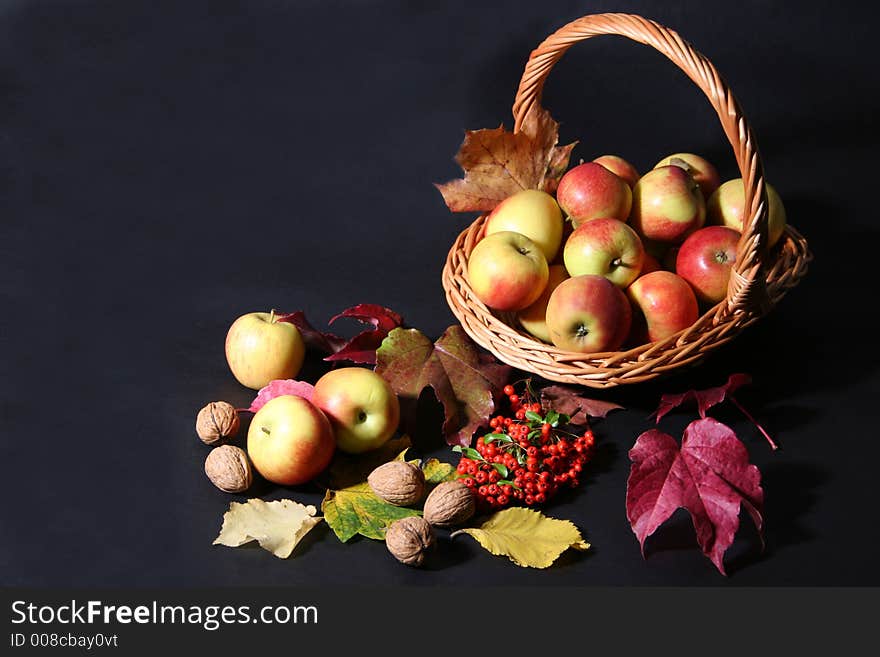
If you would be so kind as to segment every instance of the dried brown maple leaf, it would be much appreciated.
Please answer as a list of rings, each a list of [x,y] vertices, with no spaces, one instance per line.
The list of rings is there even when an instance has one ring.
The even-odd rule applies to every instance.
[[[436,185],[450,210],[454,212],[489,211],[508,197],[524,189],[536,189],[554,192],[560,178],[567,168],[572,150],[577,142],[558,147],[558,124],[545,109],[535,106],[526,117],[521,132],[508,132],[502,125],[497,128],[467,131],[455,159],[465,172],[463,178]]]
[[[732,429],[712,418],[702,418],[687,426],[680,448],[676,440],[660,430],[654,429],[642,433],[629,453],[632,464],[627,486],[626,501],[627,516],[644,552],[645,540],[680,507],[686,509],[691,515],[698,543],[704,553],[724,575],[723,555],[732,543],[739,526],[739,515],[741,506],[747,510],[761,535],[763,527],[763,491],[760,484],[761,475],[757,467],[749,463],[748,452]]]
[[[611,402],[584,397],[576,388],[560,385],[553,385],[542,388],[540,392],[541,403],[544,410],[552,409],[570,417],[570,423],[576,425],[583,425],[587,423],[589,418],[603,418],[610,412],[614,410],[623,409],[621,405]]]
[[[510,368],[497,362],[494,358],[480,353],[461,327],[450,326],[435,343],[418,330],[397,328],[390,332],[376,353],[377,357],[376,372],[384,377],[406,405],[413,409],[424,387],[431,387],[443,407],[445,416],[443,432],[449,444],[469,445],[474,432],[487,421],[496,408],[495,401],[509,377]],[[404,421],[413,421],[404,413]]]

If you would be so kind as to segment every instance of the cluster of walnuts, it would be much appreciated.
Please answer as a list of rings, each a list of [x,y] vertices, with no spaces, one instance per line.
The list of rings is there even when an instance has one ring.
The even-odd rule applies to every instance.
[[[214,447],[208,455],[205,462],[205,473],[214,485],[221,490],[231,493],[241,493],[248,489],[253,481],[252,467],[246,452],[237,446],[221,443],[236,436],[240,428],[240,420],[237,410],[230,404],[224,401],[210,402],[199,412],[196,422],[196,431],[201,440],[207,445]]]
[[[423,515],[403,518],[392,523],[386,530],[385,542],[390,553],[402,563],[413,566],[420,566],[424,563],[426,554],[435,543],[434,527],[450,527],[462,524],[475,514],[475,500],[471,491],[459,481],[449,481],[437,485],[430,493],[424,503]],[[386,502],[398,506],[408,506],[416,504],[424,497],[426,486],[424,474],[420,467],[404,461],[392,461],[379,466],[368,476],[368,484],[375,494]]]

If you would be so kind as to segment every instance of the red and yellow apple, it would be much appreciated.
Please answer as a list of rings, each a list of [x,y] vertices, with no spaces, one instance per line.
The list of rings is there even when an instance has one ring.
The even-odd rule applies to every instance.
[[[700,300],[709,303],[717,303],[725,298],[732,268],[736,260],[737,248],[740,237],[740,232],[725,226],[708,226],[690,235],[681,246],[676,257],[676,273],[689,283]]]
[[[628,289],[628,295],[637,311],[633,320],[633,337],[636,344],[662,340],[690,326],[697,320],[699,312],[697,300],[689,284],[679,276],[668,271],[658,270],[639,277]]]
[[[487,235],[505,231],[513,231],[524,235],[533,241],[541,250],[548,262],[554,259],[561,244],[563,229],[563,220],[561,210],[553,197],[542,191],[530,189],[520,191],[501,202],[488,216],[485,231]]]
[[[563,176],[557,189],[557,199],[560,206],[576,228],[585,221],[601,217],[608,217],[626,221],[632,205],[632,192],[626,182],[603,166],[594,162],[587,162],[574,167]]]
[[[677,166],[662,166],[646,173],[638,182],[633,191],[633,206],[630,223],[643,238],[665,242],[681,242],[688,235],[702,226],[705,220],[706,208],[704,199],[699,186],[685,169]]]
[[[614,155],[603,155],[593,160],[593,162],[600,164],[623,180],[632,188],[636,183],[640,176],[635,167],[626,160],[621,157]]]
[[[550,343],[551,339],[546,323],[546,308],[551,294],[562,281],[566,280],[569,276],[564,266],[560,265],[550,265],[547,285],[539,298],[527,308],[520,311],[517,316],[522,327],[531,335],[545,342]]]
[[[707,206],[707,222],[716,225],[723,225],[741,232],[743,228],[743,218],[745,214],[745,192],[742,178],[725,181],[709,199]],[[776,191],[770,184],[766,184],[766,188],[768,203],[768,243],[771,247],[776,244],[783,234],[786,224],[786,213],[782,200]]]
[[[296,326],[288,322],[278,321],[274,311],[248,313],[235,320],[228,331],[225,342],[225,352],[228,364],[234,376],[242,385],[257,390],[274,380],[295,378],[304,362],[305,346],[302,336]]]
[[[556,287],[549,299],[546,312],[546,322],[552,343],[560,349],[582,353],[592,353],[615,350],[620,347],[630,330],[632,312],[630,304],[623,292],[605,277],[596,275],[582,275],[566,279]]]
[[[564,250],[565,267],[571,276],[592,274],[604,276],[619,287],[624,288],[630,285],[640,274],[644,261],[645,253],[641,240],[631,227],[619,220],[608,218],[597,218],[579,225],[567,240]]]
[[[527,307],[536,301],[546,286],[549,274],[547,261],[539,247],[525,235],[511,231],[504,231],[485,236],[473,249],[468,260],[468,278],[475,295],[489,307],[501,311],[516,311]]]
[[[262,476],[272,482],[283,485],[297,485],[311,480],[328,466],[335,450],[336,444],[329,420],[315,405],[300,397],[289,395],[283,395],[270,400],[254,415],[249,428],[247,439],[247,451],[253,465]]]
[[[691,153],[675,153],[658,162],[655,168],[672,165],[683,167],[688,171],[700,187],[705,200],[710,198],[711,194],[720,186],[720,177],[716,168],[709,162],[701,156]]]
[[[371,370],[360,367],[348,367],[329,371],[316,382],[312,402],[325,413],[333,429],[337,446],[341,451],[353,454],[361,453],[378,448],[392,436],[398,427],[400,416],[399,399],[382,376]]]

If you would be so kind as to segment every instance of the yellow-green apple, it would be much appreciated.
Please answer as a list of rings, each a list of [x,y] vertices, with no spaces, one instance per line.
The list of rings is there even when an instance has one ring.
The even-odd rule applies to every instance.
[[[593,160],[593,162],[600,164],[623,180],[632,188],[636,183],[640,176],[638,172],[634,166],[626,160],[616,155],[603,155]]]
[[[725,298],[732,268],[736,260],[737,248],[740,237],[740,232],[725,226],[708,226],[690,235],[681,246],[676,258],[676,273],[689,283],[700,300],[714,304]]]
[[[727,181],[719,187],[709,199],[707,206],[707,218],[709,224],[723,225],[741,232],[743,228],[743,217],[745,213],[745,194],[743,180],[739,178]],[[782,200],[772,185],[766,184],[768,204],[768,243],[771,247],[776,244],[781,237],[786,225],[786,213]]]
[[[561,265],[550,265],[547,285],[539,298],[527,308],[519,311],[518,318],[521,325],[529,334],[545,342],[550,343],[551,339],[546,323],[546,309],[549,298],[552,293],[560,283],[569,277],[565,267]]]
[[[585,221],[601,217],[608,217],[626,221],[632,205],[632,192],[626,182],[603,166],[594,162],[587,162],[574,167],[563,176],[557,189],[557,199],[561,207],[576,228]]]
[[[474,292],[481,301],[491,308],[502,311],[515,311],[528,307],[539,297],[547,283],[549,273],[547,261],[539,247],[525,235],[511,231],[504,231],[485,236],[473,249],[468,260],[468,278]]]
[[[278,320],[273,309],[270,313],[262,312],[254,312],[243,315],[235,320],[228,331],[225,342],[225,352],[228,364],[235,378],[244,386],[258,390],[277,379],[291,379],[296,377],[302,365],[305,353],[305,344],[297,327],[291,323]]]
[[[633,208],[630,222],[639,234],[647,239],[665,242],[682,242],[688,234],[702,227],[705,220],[706,208],[704,199],[699,186],[685,169],[677,166],[663,166],[650,171],[640,178],[633,191]]]
[[[334,453],[336,444],[329,420],[315,405],[300,397],[291,395],[282,395],[267,402],[252,418],[247,437],[247,452],[254,466],[261,475],[268,480],[281,485],[297,485],[311,480],[327,467]]]
[[[501,202],[488,216],[485,231],[487,235],[504,231],[513,231],[524,235],[538,245],[548,262],[554,259],[561,244],[563,228],[563,220],[561,210],[553,197],[542,191],[529,189],[520,191]]]
[[[704,199],[708,199],[711,195],[720,185],[720,177],[716,168],[709,162],[701,156],[691,153],[675,153],[663,159],[655,165],[655,168],[671,165],[680,166],[686,169],[700,186]]]
[[[619,349],[630,330],[632,312],[630,304],[623,292],[605,277],[587,274],[566,279],[556,287],[549,299],[546,312],[546,322],[553,344],[561,349],[582,353],[594,353]]]
[[[312,401],[326,414],[333,428],[337,447],[342,451],[353,454],[360,453],[378,448],[392,436],[398,427],[400,416],[399,399],[383,377],[371,370],[359,367],[349,367],[332,370],[324,375],[316,382]]]
[[[567,240],[564,250],[564,259],[565,267],[571,276],[592,274],[604,276],[617,286],[623,288],[627,287],[639,276],[644,262],[645,252],[640,238],[630,226],[616,219],[606,218],[597,218],[580,225]]]
[[[636,310],[633,320],[633,337],[635,343],[654,342],[664,339],[690,326],[697,320],[699,312],[697,300],[689,284],[681,277],[668,271],[658,270],[639,277],[628,289],[628,295]]]

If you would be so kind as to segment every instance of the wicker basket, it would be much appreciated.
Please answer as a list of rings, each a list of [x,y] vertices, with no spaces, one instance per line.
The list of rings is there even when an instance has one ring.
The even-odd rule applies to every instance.
[[[575,43],[599,35],[616,34],[653,47],[681,68],[704,93],[717,113],[734,153],[744,182],[746,205],[750,212],[738,246],[738,254],[725,299],[705,313],[691,327],[664,340],[625,351],[587,354],[566,352],[532,338],[517,327],[515,315],[491,311],[474,294],[467,279],[467,257],[483,235],[486,214],[482,216],[461,233],[450,250],[442,276],[448,304],[468,335],[504,362],[553,381],[601,388],[646,381],[702,359],[706,354],[728,342],[767,311],[803,277],[811,257],[806,241],[791,225],[771,251],[767,251],[767,204],[763,171],[754,136],[736,100],[712,63],[673,31],[640,16],[624,14],[599,14],[582,17],[559,29],[530,54],[514,103],[515,131],[519,131],[529,110],[539,103],[545,79],[556,62]]]

